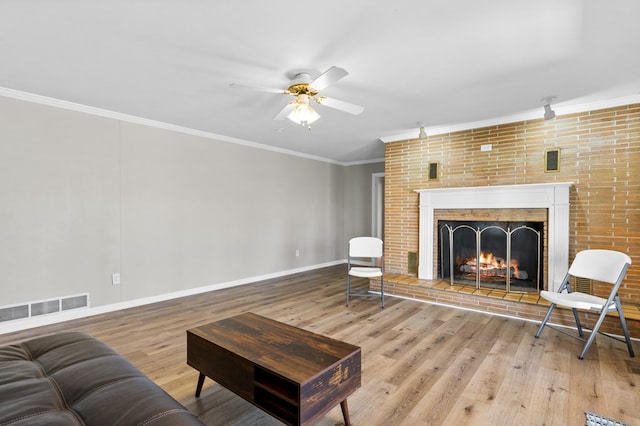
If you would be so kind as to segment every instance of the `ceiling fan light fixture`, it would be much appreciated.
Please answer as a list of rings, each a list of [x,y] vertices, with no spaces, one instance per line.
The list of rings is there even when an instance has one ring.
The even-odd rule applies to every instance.
[[[298,95],[296,100],[292,102],[293,108],[291,112],[287,116],[287,118],[297,124],[308,127],[314,122],[320,118],[320,115],[310,107],[309,102],[309,96],[305,94]]]

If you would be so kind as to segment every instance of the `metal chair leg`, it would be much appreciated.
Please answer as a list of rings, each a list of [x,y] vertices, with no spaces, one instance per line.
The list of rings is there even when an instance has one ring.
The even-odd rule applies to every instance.
[[[555,304],[552,304],[549,308],[542,322],[539,327],[539,328],[535,336],[535,338],[539,338],[543,329],[546,325],[552,313],[556,306]]]
[[[349,306],[350,302],[350,287],[351,289],[350,275],[348,275],[347,277],[347,281],[346,300],[346,306]]]
[[[594,341],[599,329],[605,318],[607,313],[607,311],[604,307],[596,323],[591,331],[591,333],[580,355],[579,354],[579,359],[584,359],[584,357],[588,351],[590,347]]]
[[[583,329],[582,328],[577,309],[573,308],[572,307],[573,314],[577,327],[578,333],[580,337],[584,337]]]
[[[621,323],[624,335],[627,345],[630,357],[635,357],[635,356],[627,325],[619,298],[616,296],[615,302]]]

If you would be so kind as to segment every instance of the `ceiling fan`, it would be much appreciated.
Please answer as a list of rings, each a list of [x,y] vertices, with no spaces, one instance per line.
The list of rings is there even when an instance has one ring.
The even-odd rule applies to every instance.
[[[286,104],[282,110],[273,119],[280,120],[287,118],[296,123],[310,128],[310,124],[316,121],[320,116],[316,111],[311,108],[310,101],[313,100],[319,104],[345,112],[357,115],[364,111],[364,107],[350,103],[320,95],[320,91],[348,75],[347,71],[338,67],[333,66],[316,78],[312,80],[310,74],[306,72],[302,72],[296,73],[286,90],[240,85],[233,83],[229,86],[236,88],[248,89],[288,95],[293,95],[295,99]]]

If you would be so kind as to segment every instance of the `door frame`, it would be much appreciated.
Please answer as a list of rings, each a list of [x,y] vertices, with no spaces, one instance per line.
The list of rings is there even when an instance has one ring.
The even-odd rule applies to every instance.
[[[384,240],[384,189],[385,181],[384,183],[385,172],[380,172],[378,173],[372,173],[372,185],[371,183],[372,193],[371,201],[372,205],[371,234],[374,237],[380,238]]]

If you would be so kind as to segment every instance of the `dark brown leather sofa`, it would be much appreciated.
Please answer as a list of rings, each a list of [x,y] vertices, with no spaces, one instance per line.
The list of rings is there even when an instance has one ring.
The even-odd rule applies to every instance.
[[[0,425],[56,426],[85,425],[203,425],[200,421],[129,362],[104,343],[84,333],[70,332],[36,338],[16,345],[0,347]]]

